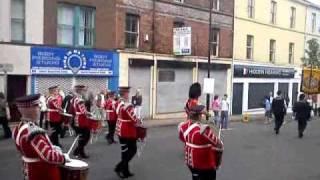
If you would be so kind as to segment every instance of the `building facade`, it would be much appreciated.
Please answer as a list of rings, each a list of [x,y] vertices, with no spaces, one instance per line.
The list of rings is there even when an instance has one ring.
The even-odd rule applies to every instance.
[[[306,17],[307,10],[307,4],[305,1],[295,0],[235,0],[235,4],[234,63],[233,96],[233,114],[241,114],[245,112],[254,113],[259,113],[263,112],[263,99],[271,92],[275,95],[278,90],[281,90],[288,101],[289,109],[296,100],[299,91],[301,76],[301,58],[304,57],[306,19],[300,17]]]
[[[117,2],[116,7],[117,24],[116,27],[116,43],[120,52],[120,85],[128,85],[132,87],[132,94],[138,88],[142,89],[144,100],[143,111],[144,117],[161,117],[163,114],[183,112],[183,108],[188,95],[188,89],[191,83],[199,81],[202,85],[204,80],[207,75],[207,64],[209,29],[209,1],[205,0],[186,0],[182,1],[172,0],[122,0]],[[212,58],[211,77],[217,79],[215,89],[215,94],[222,95],[231,93],[231,71],[232,47],[233,43],[232,39],[233,35],[232,29],[233,25],[233,1],[226,0],[214,1],[213,18],[211,30],[213,34],[211,54]],[[181,41],[186,41],[187,45],[184,56],[176,52],[177,46],[181,45]],[[179,36],[182,31],[187,34],[185,39],[179,40]],[[205,94],[201,99],[202,103],[205,103]]]

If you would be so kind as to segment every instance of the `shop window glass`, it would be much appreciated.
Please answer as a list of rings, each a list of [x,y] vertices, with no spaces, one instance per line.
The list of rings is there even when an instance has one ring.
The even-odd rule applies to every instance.
[[[25,1],[23,0],[12,0],[11,3],[11,40],[14,42],[24,42],[25,40]]]
[[[263,104],[264,98],[265,96],[269,95],[270,92],[274,92],[274,83],[251,83],[249,84],[248,101],[248,109],[264,108]]]

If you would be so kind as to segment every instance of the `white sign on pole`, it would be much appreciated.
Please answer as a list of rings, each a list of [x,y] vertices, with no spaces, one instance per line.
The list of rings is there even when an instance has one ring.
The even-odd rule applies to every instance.
[[[191,27],[181,27],[179,28],[174,28],[173,30],[174,34],[173,41],[173,51],[174,55],[191,55]]]
[[[13,70],[13,64],[0,64],[0,71],[3,72],[12,72]]]
[[[213,78],[205,78],[204,80],[204,84],[203,93],[206,94],[214,94],[214,87],[215,79]]]

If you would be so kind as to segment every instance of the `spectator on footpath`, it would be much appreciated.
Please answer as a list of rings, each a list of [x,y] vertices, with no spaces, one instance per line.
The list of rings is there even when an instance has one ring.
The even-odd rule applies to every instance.
[[[273,98],[273,92],[271,91],[270,90],[268,98],[271,104],[272,104]]]
[[[227,94],[225,94],[221,102],[221,128],[224,129],[228,129],[228,125],[229,111],[229,105],[228,98]]]
[[[46,121],[47,105],[46,100],[46,96],[43,94],[42,93],[39,99],[40,113],[39,125],[42,129],[45,122],[46,125],[47,125],[49,124],[44,121]],[[46,126],[45,127],[47,130],[48,126]]]
[[[141,90],[138,88],[135,95],[133,96],[132,97],[132,105],[133,103],[135,113],[140,120],[141,118],[142,103],[142,99]]]
[[[280,129],[283,123],[284,117],[286,113],[286,104],[284,98],[282,96],[282,92],[279,90],[277,93],[277,97],[273,99],[271,108],[273,113],[275,117],[275,127],[274,129],[276,134],[279,134]]]
[[[293,111],[295,113],[295,117],[298,122],[298,137],[301,138],[303,137],[304,130],[305,130],[307,125],[307,121],[309,121],[311,116],[311,108],[310,104],[306,101],[305,94],[301,94],[299,97],[299,101],[294,104]]]
[[[267,96],[266,95],[264,101],[265,117],[265,124],[269,124],[270,123],[272,118],[271,105],[270,98]]]
[[[11,132],[10,127],[9,129],[8,121],[10,118],[10,113],[8,104],[5,98],[4,93],[0,92],[0,124],[2,124],[4,132],[4,138],[10,138],[12,133]]]
[[[212,108],[214,115],[214,122],[217,126],[218,124],[218,123],[220,120],[219,116],[221,109],[221,103],[219,99],[219,96],[217,95],[215,95],[212,103]]]

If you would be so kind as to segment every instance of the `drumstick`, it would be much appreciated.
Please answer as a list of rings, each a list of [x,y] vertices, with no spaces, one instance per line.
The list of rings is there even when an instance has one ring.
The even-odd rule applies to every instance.
[[[219,132],[218,137],[220,140],[221,136],[221,123],[219,126]]]
[[[79,138],[80,135],[78,135],[75,139],[73,143],[67,153],[69,156],[71,152],[76,143]]]

